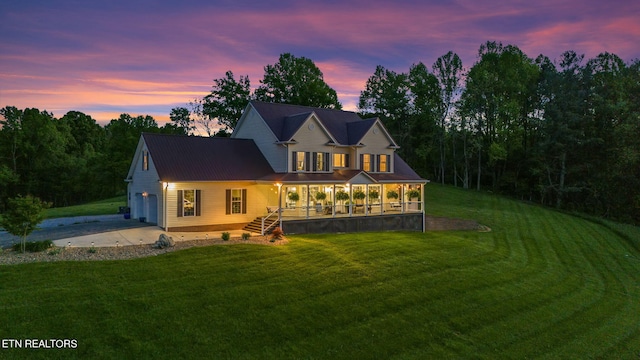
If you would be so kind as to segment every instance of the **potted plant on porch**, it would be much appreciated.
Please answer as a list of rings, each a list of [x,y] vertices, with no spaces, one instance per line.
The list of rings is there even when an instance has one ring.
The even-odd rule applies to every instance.
[[[412,199],[419,199],[420,197],[420,191],[417,189],[410,189],[406,191],[406,195],[409,200],[409,208],[413,210],[418,210],[418,204],[413,202],[414,200]]]
[[[326,198],[326,193],[320,191],[315,194],[316,204],[316,210],[318,213],[322,212],[323,203]]]
[[[299,202],[299,194],[296,192],[289,192],[287,196],[289,201],[290,202],[291,202],[293,206],[291,207],[295,207],[295,202],[296,204],[298,200]]]
[[[349,200],[349,194],[343,190],[338,190],[335,195],[336,200],[345,202],[343,201]],[[346,213],[346,210],[345,211]]]
[[[364,207],[363,200],[364,200],[366,196],[363,190],[358,189],[353,191],[353,198],[355,201],[356,210],[357,212],[359,208],[363,212],[364,212],[363,205]]]

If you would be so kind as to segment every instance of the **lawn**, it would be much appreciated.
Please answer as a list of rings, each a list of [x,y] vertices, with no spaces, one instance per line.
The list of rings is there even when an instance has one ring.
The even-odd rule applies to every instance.
[[[472,218],[491,228],[492,232],[375,233],[291,236],[289,244],[279,246],[239,245],[196,248],[151,258],[114,262],[43,263],[0,267],[0,339],[77,339],[77,349],[0,349],[0,358],[275,358],[363,359],[370,358],[471,358],[484,359],[507,358],[637,359],[640,352],[640,252],[633,240],[640,239],[638,228],[598,222],[490,195],[428,185],[429,214]]]
[[[119,206],[127,206],[126,194],[121,196],[93,202],[87,204],[71,206],[45,209],[45,218],[54,218],[89,215],[98,215],[117,214]]]

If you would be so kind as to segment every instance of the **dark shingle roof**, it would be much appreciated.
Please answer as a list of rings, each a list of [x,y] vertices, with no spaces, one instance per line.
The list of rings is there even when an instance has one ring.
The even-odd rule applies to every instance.
[[[171,182],[188,181],[220,181],[243,180],[255,180],[273,174],[273,170],[252,139],[246,139],[169,135],[144,133],[143,137],[161,181]]]
[[[394,153],[394,173],[370,173],[371,177],[373,177],[376,181],[381,182],[396,182],[409,181],[424,182],[425,180],[420,177],[399,155]]]
[[[288,141],[311,113],[315,113],[319,120],[335,140],[341,145],[358,145],[354,142],[361,140],[365,133],[374,123],[376,119],[371,119],[363,120],[354,112],[339,110],[286,104],[259,102],[261,101],[251,101],[251,105],[255,108],[276,136],[277,136],[279,141]]]

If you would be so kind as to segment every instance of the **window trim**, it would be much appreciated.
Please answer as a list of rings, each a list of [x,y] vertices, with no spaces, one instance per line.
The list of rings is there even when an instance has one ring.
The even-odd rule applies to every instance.
[[[247,189],[243,188],[231,188],[225,190],[225,215],[230,215],[247,214]],[[240,190],[240,212],[233,212],[233,204],[239,200],[233,200],[233,190]]]
[[[194,217],[201,216],[201,190],[195,189],[182,189],[177,191],[177,217]],[[184,191],[194,191],[194,215],[185,215],[184,208]]]

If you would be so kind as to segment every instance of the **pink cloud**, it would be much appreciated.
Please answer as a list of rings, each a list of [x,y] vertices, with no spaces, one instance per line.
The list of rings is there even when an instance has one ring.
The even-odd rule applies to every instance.
[[[191,8],[185,5],[168,10],[159,8],[143,12],[114,12],[112,7],[97,7],[71,15],[65,8],[31,9],[29,16],[13,12],[5,17],[12,31],[29,32],[24,41],[0,41],[0,101],[7,105],[45,108],[61,116],[68,110],[83,109],[95,118],[105,122],[122,112],[147,111],[156,118],[167,118],[171,107],[180,106],[209,92],[215,78],[221,78],[227,70],[232,70],[236,76],[249,75],[253,88],[259,86],[264,66],[276,62],[279,54],[286,52],[311,58],[324,73],[325,81],[336,90],[345,109],[356,110],[359,95],[378,64],[399,72],[408,71],[410,64],[420,61],[430,67],[437,57],[451,50],[460,54],[467,69],[473,65],[478,47],[488,39],[518,46],[532,58],[542,53],[554,59],[567,49],[594,56],[603,51],[615,52],[627,61],[640,55],[636,40],[640,38],[639,4],[614,0],[608,3],[547,0],[532,2],[494,2],[463,0],[448,2],[371,2],[337,2],[333,4],[310,2],[280,7],[276,4],[256,8],[234,3],[225,7],[214,2]]]

